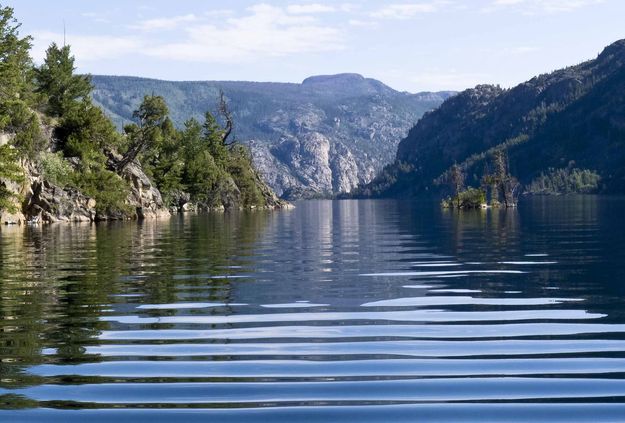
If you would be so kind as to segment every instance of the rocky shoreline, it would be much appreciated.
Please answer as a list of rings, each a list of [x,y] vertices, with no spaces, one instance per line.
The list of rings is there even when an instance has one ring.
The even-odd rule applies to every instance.
[[[129,193],[125,203],[128,210],[111,213],[100,213],[96,208],[96,200],[71,187],[62,188],[47,180],[37,168],[36,164],[30,161],[21,162],[25,178],[22,183],[0,180],[3,185],[17,197],[14,203],[15,212],[4,210],[0,212],[0,222],[4,225],[21,225],[31,223],[47,224],[64,222],[69,223],[127,220],[135,220],[167,218],[174,214],[192,212],[222,211],[245,208],[238,206],[238,191],[235,184],[232,190],[225,190],[219,201],[222,205],[215,207],[190,202],[190,196],[182,191],[173,205],[166,205],[161,194],[138,162],[134,162],[125,167],[120,175],[129,185]],[[278,198],[257,173],[257,180],[267,204],[261,207],[250,207],[249,210],[276,210],[293,208],[292,204]]]

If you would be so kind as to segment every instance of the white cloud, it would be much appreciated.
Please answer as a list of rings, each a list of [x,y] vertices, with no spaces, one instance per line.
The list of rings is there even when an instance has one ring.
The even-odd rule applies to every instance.
[[[198,18],[193,14],[186,14],[188,15],[176,16],[172,17],[151,19],[147,20],[143,20],[134,25],[131,26],[131,28],[146,31],[172,30],[178,28],[182,24],[197,21]]]
[[[391,4],[372,12],[370,16],[375,18],[384,19],[395,19],[402,20],[409,19],[421,14],[431,13],[439,11],[443,7],[452,3],[448,1],[429,1],[431,2]]]
[[[504,52],[505,52],[516,54],[520,54],[531,53],[541,50],[537,47],[533,46],[517,46],[519,47],[514,47],[505,49]]]
[[[527,0],[496,0],[492,3],[496,6],[506,6],[513,5],[523,3]]]
[[[210,18],[222,18],[229,17],[235,15],[235,11],[230,9],[216,9],[208,11],[207,11],[203,13],[203,16]]]
[[[88,19],[98,23],[109,23],[112,21],[111,20],[107,18],[100,13],[90,12],[85,12],[80,14],[80,16],[86,19]]]
[[[131,31],[130,35],[124,36],[68,34],[67,39],[78,62],[85,62],[123,57],[129,54],[200,63],[241,63],[263,58],[278,57],[296,54],[334,51],[343,50],[343,30],[317,21],[315,14],[331,11],[322,4],[312,3],[278,7],[266,4],[256,4],[237,14],[230,10],[142,20],[127,27]],[[34,60],[41,61],[45,55],[45,50],[52,41],[62,45],[63,35],[55,32],[41,31],[35,33]],[[159,41],[152,33],[175,30],[175,37],[163,37],[166,41]],[[350,6],[342,3],[337,11]]]
[[[342,12],[343,12],[347,13],[356,11],[361,8],[361,4],[349,3],[343,3],[338,6],[338,9]]]
[[[294,4],[287,6],[287,12],[291,14],[312,14],[333,12],[337,10],[333,7],[325,4],[315,3],[309,4]]]
[[[65,37],[67,44],[71,46],[72,53],[76,58],[77,62],[84,62],[95,61],[114,58],[133,53],[139,51],[143,45],[142,41],[134,37],[96,36],[67,34]],[[34,60],[38,63],[42,63],[45,56],[45,52],[51,43],[55,42],[58,45],[63,45],[64,34],[46,31],[33,32],[33,46],[32,53]]]
[[[534,3],[543,8],[547,12],[567,12],[571,11],[588,6],[595,5],[603,2],[603,0],[553,0],[537,1],[535,0]]]
[[[264,4],[258,4],[247,9],[247,14],[222,20],[218,23],[210,22],[196,23],[186,28],[186,39],[145,49],[145,54],[157,57],[205,63],[238,63],[265,57],[276,57],[299,53],[333,51],[342,49],[342,32],[337,28],[317,23],[315,17],[309,14],[289,14],[287,9]]]
[[[355,27],[360,27],[367,28],[378,27],[379,23],[375,21],[371,20],[370,20],[349,19],[348,22],[349,25]]]
[[[585,7],[599,4],[604,2],[604,0],[495,0],[483,11],[490,12],[506,8],[513,8],[522,12],[522,13],[531,15],[543,13],[553,13],[570,12]]]

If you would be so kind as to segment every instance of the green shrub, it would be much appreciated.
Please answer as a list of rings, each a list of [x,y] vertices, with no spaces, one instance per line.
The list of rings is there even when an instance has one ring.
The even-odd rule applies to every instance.
[[[228,167],[228,171],[231,175],[241,194],[241,206],[246,207],[259,206],[263,205],[263,196],[258,186],[256,174],[248,151],[243,146],[236,146],[230,153],[230,158]]]
[[[98,214],[108,214],[127,213],[131,211],[129,207],[126,203],[129,193],[129,187],[126,181],[115,173],[104,169],[96,169],[98,168],[84,171],[76,175],[76,184],[82,192],[96,200],[96,210]]]
[[[18,183],[22,182],[24,178],[23,170],[18,161],[18,151],[7,144],[0,146],[0,180],[4,180],[9,182]],[[2,181],[0,181],[0,210],[8,210],[12,212],[16,211],[15,203],[18,197],[14,192],[10,191]]]
[[[63,188],[71,184],[75,179],[75,174],[74,170],[68,161],[63,156],[60,152],[56,153],[44,152],[39,154],[39,160],[44,178],[53,184]]]
[[[441,203],[441,206],[445,208],[474,209],[483,207],[482,205],[486,204],[486,194],[484,190],[470,187],[465,190],[460,192],[457,196],[445,198]]]
[[[40,125],[40,121],[36,113],[31,110],[25,102],[18,99],[0,102],[0,127],[3,131],[15,134],[12,141],[13,145],[17,148],[22,157],[34,158],[37,154],[45,148],[46,141],[41,132]]]

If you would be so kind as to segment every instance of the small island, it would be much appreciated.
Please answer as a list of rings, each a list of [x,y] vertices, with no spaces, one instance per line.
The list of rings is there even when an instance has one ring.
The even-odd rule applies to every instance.
[[[486,163],[484,173],[481,179],[481,186],[477,188],[473,187],[465,187],[466,174],[463,165],[453,164],[451,168],[438,178],[437,182],[446,181],[454,194],[442,200],[441,207],[451,209],[482,209],[493,207],[515,208],[517,204],[520,187],[518,180],[509,173],[507,155],[505,149],[496,149],[490,155],[490,166]],[[493,172],[489,171],[492,166]]]

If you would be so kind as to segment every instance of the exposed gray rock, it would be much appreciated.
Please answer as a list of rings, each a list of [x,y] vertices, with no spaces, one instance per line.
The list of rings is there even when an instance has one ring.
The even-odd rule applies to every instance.
[[[152,183],[138,163],[131,163],[122,172],[121,177],[127,180],[130,190],[126,203],[129,207],[128,211],[104,214],[96,210],[96,200],[71,187],[59,187],[44,178],[37,166],[32,162],[26,160],[22,162],[24,181],[20,183],[5,181],[0,181],[21,200],[16,202],[15,206],[20,211],[13,213],[4,211],[1,216],[2,222],[12,222],[20,224],[33,219],[39,219],[44,223],[69,222],[87,222],[99,220],[110,220],[155,218],[168,216],[169,212],[165,207],[160,193]],[[67,161],[76,168],[81,164],[78,158],[71,158]]]
[[[96,200],[91,198],[72,188],[62,188],[54,185],[37,174],[32,165],[28,166],[25,170],[30,186],[23,208],[26,219],[39,216],[42,221],[47,223],[64,222],[84,222],[100,220],[112,220],[157,218],[169,216],[169,212],[164,206],[160,193],[151,182],[137,163],[131,163],[124,170],[121,176],[129,182],[130,191],[126,203],[130,209],[126,212],[108,213],[96,212]]]
[[[19,197],[16,197],[12,202],[16,211],[0,210],[0,220],[2,224],[23,224],[26,220],[26,216],[22,213],[21,209],[21,205],[18,201]],[[4,187],[10,192],[20,195],[23,189],[22,185],[5,179],[0,179],[0,184]],[[0,141],[2,138],[3,134],[0,134]]]
[[[25,214],[28,218],[39,217],[44,223],[69,222],[88,222],[96,220],[96,201],[73,189],[63,189],[37,178],[31,185],[31,192],[24,208]]]
[[[169,216],[169,211],[165,206],[161,195],[159,191],[145,173],[140,165],[136,161],[125,167],[121,175],[125,179],[129,182],[131,190],[126,203],[136,211],[136,217],[141,219],[148,218],[156,218]]]
[[[332,184],[332,190],[336,193],[349,193],[354,187],[358,185],[361,180],[361,175],[365,176],[362,180],[368,180],[371,176],[367,173],[367,169],[364,165],[360,170],[355,157],[349,149],[343,143],[336,143],[332,145],[331,154],[332,159],[330,165],[331,172],[333,177]],[[370,171],[374,172],[373,167],[369,167]]]
[[[252,141],[249,143],[253,161],[257,169],[262,170],[264,179],[269,186],[274,187],[280,187],[281,191],[277,193],[283,196],[285,191],[297,186],[301,186],[301,183],[288,166],[277,158],[271,151],[271,145],[263,142]]]

